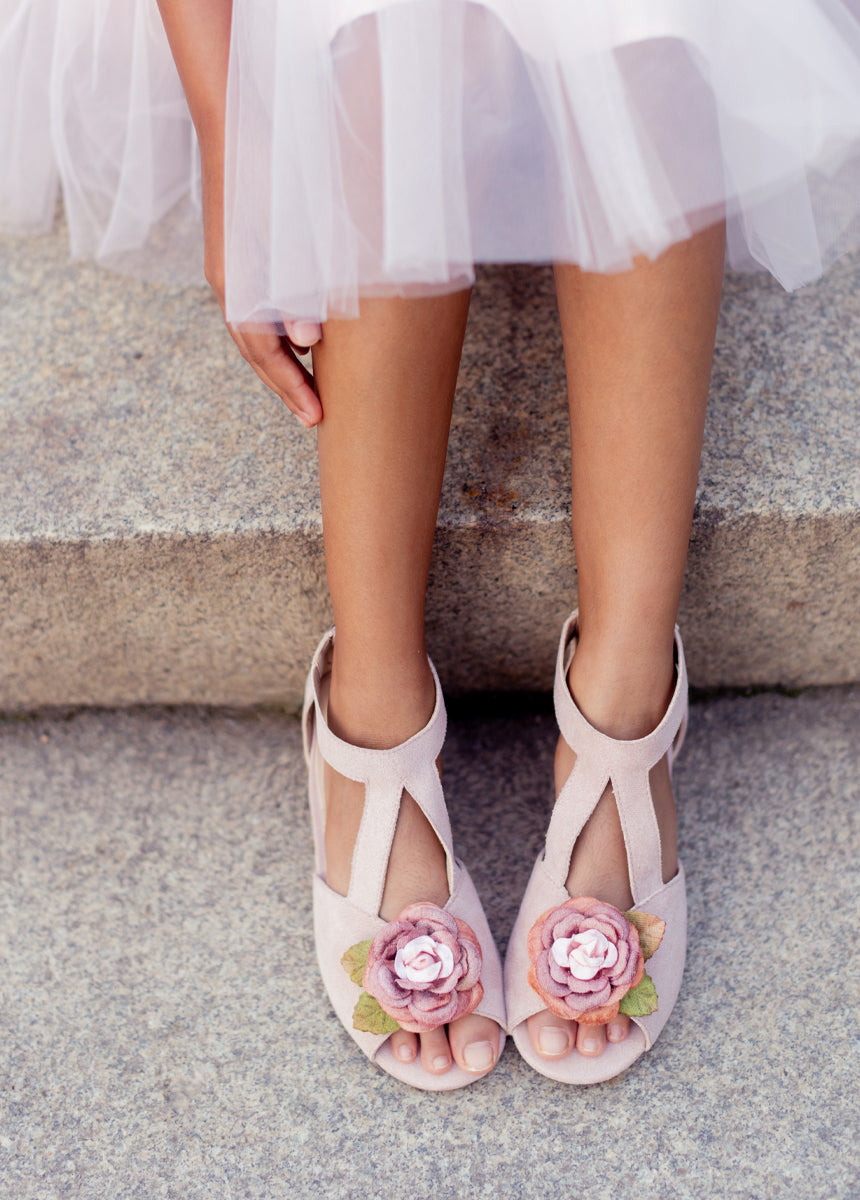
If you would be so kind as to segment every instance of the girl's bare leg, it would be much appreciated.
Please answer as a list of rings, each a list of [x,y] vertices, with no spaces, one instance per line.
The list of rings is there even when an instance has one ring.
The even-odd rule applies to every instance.
[[[328,321],[322,341],[314,350],[315,373],[324,415],[319,428],[319,457],[327,573],[337,629],[328,714],[334,731],[352,744],[381,749],[403,742],[427,724],[434,706],[434,686],[427,662],[424,634],[424,599],[446,453],[452,404],[469,302],[468,292],[433,298],[365,301],[358,321]],[[434,833],[415,803],[407,796],[401,807],[381,909],[384,919],[393,919],[408,903],[421,899],[443,905],[448,898],[444,853]],[[486,1018],[471,1016],[421,1037],[400,1030],[391,1038],[394,1054],[408,1062],[420,1052],[422,1065],[432,1074],[444,1073],[454,1061],[478,1074],[494,1066],[498,1044],[498,1027]],[[326,852],[328,885],[345,895],[348,888],[352,851],[362,812],[364,788],[328,770]]]
[[[673,635],[690,533],[723,268],[724,232],[718,225],[671,249],[654,262],[641,262],[630,272],[610,276],[587,274],[568,264],[555,269],[567,371],[572,445],[573,534],[577,560],[579,596],[579,644],[567,679],[577,705],[591,723],[612,737],[630,739],[646,735],[661,721],[673,687]],[[624,910],[632,905],[625,850],[615,800],[608,790],[574,847],[567,884],[571,895],[594,895]],[[528,1022],[535,1049],[554,1059],[571,1051],[599,1055],[607,1042],[625,1039],[630,1021],[621,1015],[605,1026],[578,1026],[544,1011]],[[652,771],[652,788],[662,838],[664,882],[677,872],[676,814],[665,760]],[[555,761],[556,791],[561,790],[576,757],[560,738]]]

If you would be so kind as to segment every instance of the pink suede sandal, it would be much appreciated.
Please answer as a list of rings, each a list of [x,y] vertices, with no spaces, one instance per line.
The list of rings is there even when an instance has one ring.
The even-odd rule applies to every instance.
[[[400,1027],[420,1034],[474,1011],[499,1023],[499,1055],[504,1047],[505,1014],[501,963],[479,899],[466,870],[453,854],[450,825],[436,763],[446,733],[446,715],[438,678],[431,664],[436,688],[436,707],[426,727],[400,746],[382,751],[353,747],[332,733],[326,722],[326,686],[334,635],[331,629],[318,646],[306,686],[303,726],[316,861],[313,885],[315,940],[322,979],[338,1018],[364,1053],[391,1075],[415,1087],[432,1091],[453,1090],[483,1077],[466,1072],[455,1063],[439,1077],[425,1072],[418,1059],[408,1064],[396,1059],[389,1046],[390,1033]],[[395,921],[386,923],[378,914],[403,791],[413,797],[433,827],[445,851],[450,896],[443,909],[428,903],[411,904]],[[364,812],[354,848],[348,896],[337,894],[325,882],[324,832],[325,820],[323,779],[325,762],[345,777],[366,784]]]
[[[652,1046],[670,1014],[679,993],[686,951],[686,897],[683,867],[668,884],[663,884],[660,838],[649,785],[649,770],[667,754],[670,768],[685,734],[687,715],[687,679],[681,638],[676,628],[676,683],[669,707],[658,727],[646,738],[619,742],[595,730],[578,711],[565,682],[576,644],[576,611],[563,627],[557,662],[554,692],[556,714],[561,734],[577,756],[575,767],[559,794],[550,820],[545,849],[535,865],[510,940],[505,965],[505,991],[510,1031],[523,1058],[540,1073],[564,1083],[592,1084],[617,1076]],[[591,897],[570,898],[566,885],[573,846],[609,782],[612,787],[623,828],[634,907],[625,914]],[[544,1059],[533,1047],[525,1021],[544,1008],[581,1023],[604,1023],[620,1011],[631,1016],[630,1033],[621,1043],[608,1043],[601,1056],[590,1058],[573,1051],[562,1059]]]

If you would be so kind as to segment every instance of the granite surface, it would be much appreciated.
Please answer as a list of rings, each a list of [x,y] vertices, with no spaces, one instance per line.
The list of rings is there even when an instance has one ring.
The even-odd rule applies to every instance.
[[[317,977],[310,927],[310,841],[297,724],[286,717],[155,709],[6,719],[0,733],[0,1195],[30,1200],[365,1199],[535,1198],[572,1193],[597,1200],[773,1200],[856,1200],[860,1193],[856,1090],[858,1071],[857,863],[860,857],[857,730],[860,726],[860,688],[838,688],[790,697],[772,694],[698,702],[677,772],[682,856],[688,873],[691,927],[687,972],[679,1003],[656,1049],[621,1078],[589,1089],[567,1089],[532,1072],[509,1044],[495,1073],[465,1091],[433,1096],[410,1090],[368,1065],[335,1020]],[[469,700],[453,711],[444,771],[459,854],[468,862],[503,945],[546,823],[554,729],[543,706],[490,711]]]
[[[298,703],[307,656],[329,616],[325,594],[314,436],[303,431],[242,363],[207,292],[137,282],[68,259],[62,230],[46,238],[0,241],[0,620],[5,651],[0,676],[0,709],[27,709],[47,704],[210,703]],[[726,288],[682,621],[693,680],[702,686],[844,682],[860,676],[860,492],[860,260],[838,265],[823,282],[791,297],[762,277],[731,277]],[[563,374],[550,271],[526,267],[484,270],[477,288],[463,361],[429,597],[430,644],[450,691],[549,687],[556,632],[575,595],[575,571],[569,537],[569,477]]]

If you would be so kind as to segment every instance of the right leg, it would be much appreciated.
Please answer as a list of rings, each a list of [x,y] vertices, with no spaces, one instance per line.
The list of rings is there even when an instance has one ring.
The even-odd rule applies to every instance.
[[[315,375],[324,412],[318,435],[323,519],[328,580],[337,631],[329,697],[329,723],[336,734],[354,745],[382,749],[402,743],[426,725],[434,705],[434,687],[424,641],[424,602],[456,380],[469,302],[468,291],[439,297],[364,301],[359,320],[327,322],[322,342],[314,348]],[[407,795],[402,803],[380,913],[388,921],[414,900],[427,900],[443,906],[448,897],[443,848],[417,805]],[[452,1057],[464,1068],[481,1074],[496,1062],[498,1028],[488,1019],[472,1015],[441,1029],[420,1036],[421,1064],[433,1075],[447,1071]],[[363,787],[327,770],[326,860],[328,885],[344,895],[348,889],[352,852],[363,810]],[[407,1062],[418,1053],[418,1036],[401,1031],[392,1036],[393,1053]]]

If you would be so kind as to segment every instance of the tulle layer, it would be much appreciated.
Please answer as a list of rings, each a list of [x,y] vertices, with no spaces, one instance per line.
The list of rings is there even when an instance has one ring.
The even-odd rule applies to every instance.
[[[0,0],[0,232],[29,235],[49,230],[54,219],[60,188],[67,218],[72,253],[150,278],[182,283],[202,282],[202,238],[200,230],[200,168],[196,140],[155,0]]]
[[[355,314],[359,295],[452,289],[472,279],[474,262],[571,260],[590,270],[618,271],[726,216],[731,266],[763,266],[790,289],[815,278],[839,252],[860,245],[860,0],[505,0],[234,0],[228,105],[226,254],[228,315],[235,323]],[[180,281],[200,276],[199,168],[193,134],[153,0],[0,0],[0,227],[18,232],[47,226],[61,185],[75,253]]]

